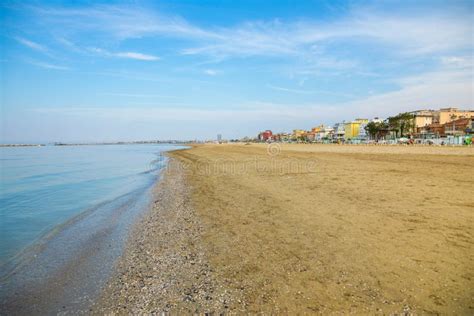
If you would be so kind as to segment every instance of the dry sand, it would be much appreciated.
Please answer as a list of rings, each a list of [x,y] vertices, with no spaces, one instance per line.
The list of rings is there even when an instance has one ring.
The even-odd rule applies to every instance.
[[[181,240],[180,249],[196,249],[210,276],[208,282],[219,294],[212,298],[220,303],[213,305],[198,297],[183,309],[183,288],[179,284],[172,288],[177,294],[172,298],[162,291],[155,291],[154,311],[218,311],[284,313],[417,313],[474,314],[474,203],[473,186],[474,148],[308,145],[239,145],[206,145],[171,153],[178,163],[172,163],[165,177],[185,176],[192,218],[193,238]],[[143,270],[156,277],[156,283],[176,282],[186,277],[185,259],[172,276],[159,261],[148,261]],[[118,293],[114,299],[128,305],[129,311],[151,311],[142,307],[139,292],[116,284],[109,289],[109,293]],[[161,248],[176,235],[157,234],[147,236],[150,251],[169,257],[179,253],[175,249],[167,252]],[[134,262],[146,260],[146,251],[136,251]],[[175,219],[163,226],[173,230]],[[124,258],[122,273],[127,276],[126,262]],[[133,298],[130,302],[123,301],[130,293]],[[168,212],[175,212],[168,201]],[[201,279],[192,286],[199,286]],[[150,236],[161,240],[149,240]],[[148,298],[145,288],[143,297]]]

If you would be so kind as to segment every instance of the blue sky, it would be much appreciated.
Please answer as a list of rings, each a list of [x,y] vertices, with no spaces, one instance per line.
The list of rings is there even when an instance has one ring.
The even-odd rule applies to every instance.
[[[208,1],[60,2],[56,1],[4,2],[0,5],[1,77],[1,142],[66,141],[103,141],[149,139],[210,139],[220,132],[226,138],[253,136],[260,130],[287,131],[362,117],[385,117],[402,111],[451,106],[473,109],[473,19],[473,1],[257,1]]]

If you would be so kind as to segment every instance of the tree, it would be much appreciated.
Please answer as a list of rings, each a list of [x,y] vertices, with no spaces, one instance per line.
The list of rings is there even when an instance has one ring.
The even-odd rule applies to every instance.
[[[373,122],[369,122],[364,128],[367,133],[368,134],[370,138],[375,139],[377,138],[377,135],[379,130],[378,125],[377,123],[372,121]]]
[[[373,122],[369,122],[364,128],[367,133],[370,137],[371,138],[377,140],[379,139],[383,131],[385,131],[387,128],[387,124],[384,122],[375,122],[371,121]]]
[[[407,136],[406,135],[410,134],[414,127],[414,115],[410,113],[406,112],[405,113],[401,113],[395,116],[387,118],[389,128],[394,131],[395,131],[397,139],[399,137]]]

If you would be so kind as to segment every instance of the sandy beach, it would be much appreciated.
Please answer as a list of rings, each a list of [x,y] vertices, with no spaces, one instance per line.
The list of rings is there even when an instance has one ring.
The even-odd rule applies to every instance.
[[[95,313],[206,312],[327,313],[340,312],[362,314],[370,313],[469,314],[474,313],[474,237],[474,203],[473,186],[474,148],[308,145],[217,144],[199,146],[170,153],[170,164],[156,190],[155,204],[148,214],[137,224],[115,274],[94,309]]]

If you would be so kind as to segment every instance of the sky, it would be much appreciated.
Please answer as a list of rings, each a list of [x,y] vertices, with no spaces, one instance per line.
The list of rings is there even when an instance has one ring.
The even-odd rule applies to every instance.
[[[278,1],[250,0],[228,1],[187,0],[183,1],[82,2],[38,1],[1,1],[0,8],[0,90],[1,113],[0,142],[88,142],[166,139],[215,139],[218,133],[228,139],[254,135],[265,129],[282,132],[362,118],[387,117],[405,111],[446,107],[473,108],[474,74],[474,1]]]

